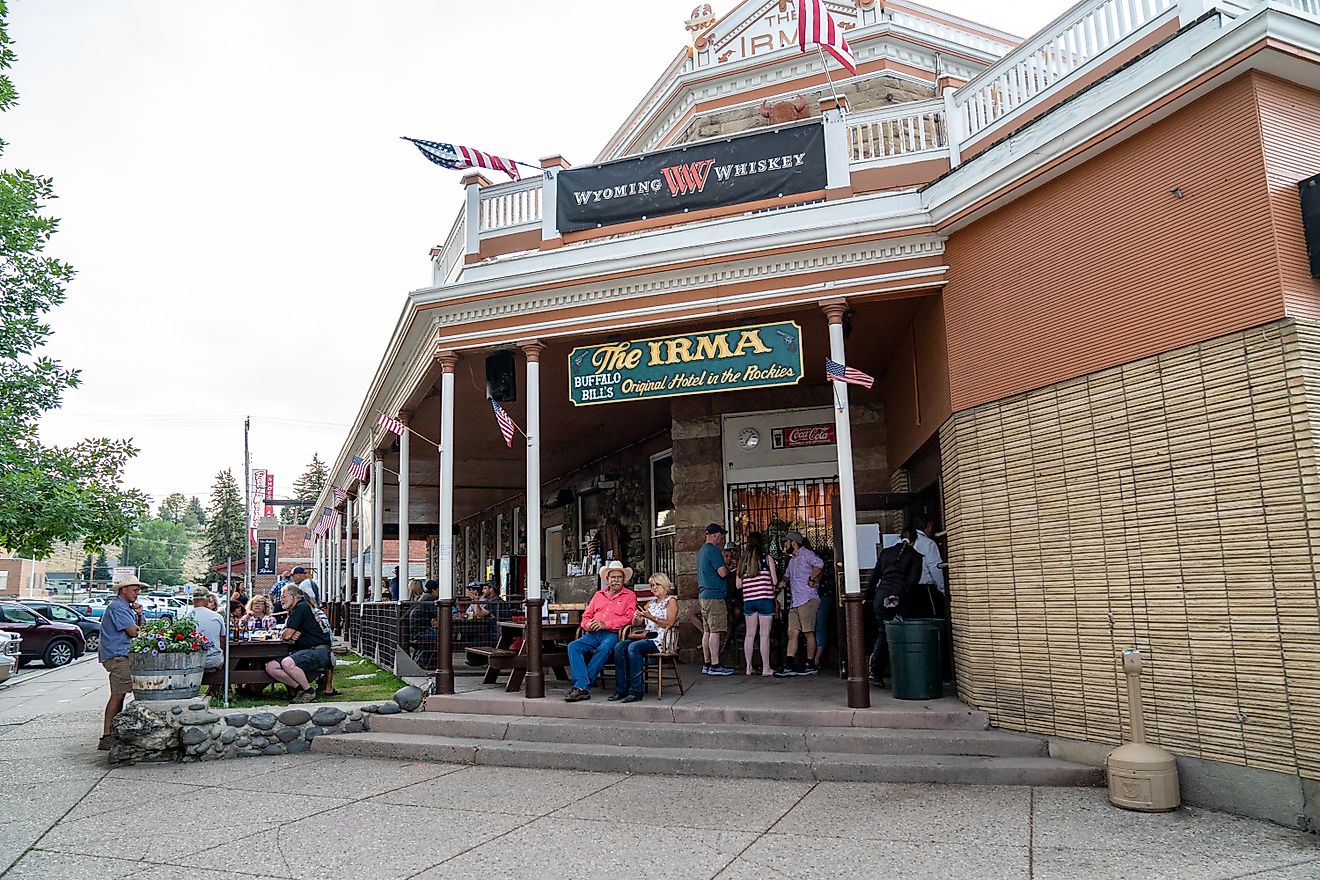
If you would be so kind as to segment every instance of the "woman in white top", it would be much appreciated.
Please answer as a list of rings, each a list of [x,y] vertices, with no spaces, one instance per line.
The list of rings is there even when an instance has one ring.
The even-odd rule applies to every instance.
[[[772,676],[769,649],[771,630],[775,609],[775,585],[778,579],[774,560],[767,554],[764,533],[754,532],[749,535],[737,573],[737,584],[742,594],[746,634],[744,641],[744,654],[746,661],[746,675],[753,675],[753,650],[759,634],[762,670],[761,676]]]
[[[673,628],[678,618],[677,600],[673,595],[673,583],[664,573],[655,573],[647,581],[655,597],[637,610],[633,626],[646,628],[646,637],[616,642],[613,651],[615,666],[615,693],[609,697],[609,701],[636,702],[642,700],[645,689],[646,656],[668,649],[675,635]]]

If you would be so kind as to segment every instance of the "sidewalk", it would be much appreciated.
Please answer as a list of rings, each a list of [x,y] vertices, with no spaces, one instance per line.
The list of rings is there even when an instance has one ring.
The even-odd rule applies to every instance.
[[[100,665],[81,664],[0,692],[0,785],[7,805],[0,823],[0,880],[251,878],[386,880],[460,878],[609,878],[759,880],[766,878],[1124,878],[1311,880],[1320,876],[1320,838],[1258,822],[1187,807],[1171,814],[1143,815],[1113,809],[1100,789],[904,785],[657,777],[346,758],[309,754],[186,765],[147,765],[110,769],[94,747],[105,693]]]

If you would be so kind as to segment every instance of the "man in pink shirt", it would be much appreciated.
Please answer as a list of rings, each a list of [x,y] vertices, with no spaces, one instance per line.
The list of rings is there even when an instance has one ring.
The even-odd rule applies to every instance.
[[[637,607],[637,595],[626,586],[633,576],[633,570],[615,559],[600,569],[599,574],[606,587],[594,595],[582,615],[581,626],[584,631],[582,636],[569,644],[568,651],[572,675],[572,686],[564,699],[573,702],[590,699],[590,685],[597,680],[619,637],[619,632],[632,623]]]

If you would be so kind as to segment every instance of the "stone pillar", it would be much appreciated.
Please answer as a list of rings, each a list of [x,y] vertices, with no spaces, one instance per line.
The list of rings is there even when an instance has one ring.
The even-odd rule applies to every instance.
[[[435,674],[435,694],[454,694],[454,677],[452,651],[452,611],[454,604],[453,528],[453,443],[455,371],[458,357],[454,351],[440,351],[437,356],[442,366],[440,413],[440,470],[438,508],[438,521],[437,572],[439,581],[437,662]]]
[[[850,385],[832,381],[833,388],[840,499],[840,522],[835,525],[840,530],[844,559],[844,593],[845,623],[848,635],[847,654],[848,677],[847,690],[848,705],[852,708],[870,708],[869,683],[861,635],[862,631],[860,614],[864,612],[864,601],[861,593],[857,539],[856,508],[852,453],[852,442],[848,392]],[[848,309],[845,301],[831,301],[821,305],[829,321],[830,358],[840,364],[846,363],[843,330],[843,318]]]
[[[544,346],[537,340],[521,345],[526,358],[526,498],[525,502],[527,537],[526,609],[527,619],[525,634],[528,651],[528,666],[525,679],[525,695],[529,698],[543,698],[545,694],[544,671],[542,667],[541,611],[544,599],[541,594],[541,499],[540,452],[542,445],[540,415],[539,359]],[[516,546],[516,524],[514,542]]]

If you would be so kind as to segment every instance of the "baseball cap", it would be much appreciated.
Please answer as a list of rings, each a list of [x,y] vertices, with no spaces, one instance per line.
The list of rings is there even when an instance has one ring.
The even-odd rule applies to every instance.
[[[727,529],[716,523],[710,523],[705,530],[705,534],[709,535],[718,534],[727,534]]]
[[[306,568],[302,566],[298,566],[293,568],[291,574],[306,574],[307,572]]]
[[[803,535],[797,531],[789,531],[783,536],[783,540],[792,542],[804,546],[805,542]]]
[[[209,589],[203,585],[197,585],[192,589],[191,594],[192,598],[196,599],[200,598],[203,599],[208,598],[211,594]]]

